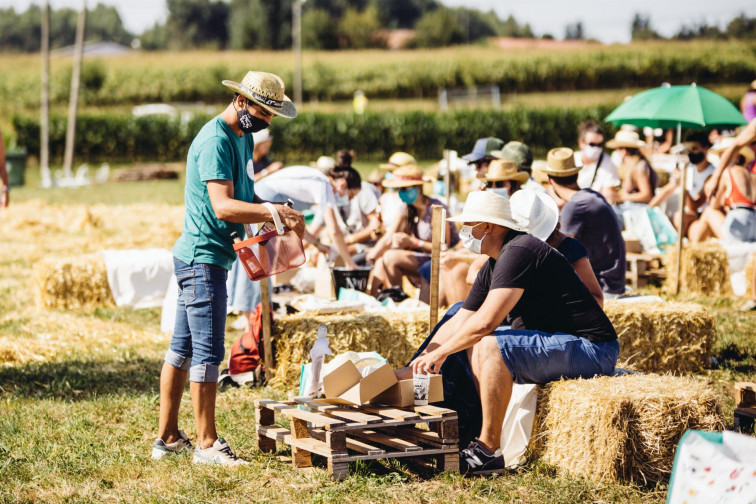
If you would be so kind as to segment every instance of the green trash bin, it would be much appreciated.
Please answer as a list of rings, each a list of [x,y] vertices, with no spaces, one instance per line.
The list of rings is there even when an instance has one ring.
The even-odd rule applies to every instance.
[[[8,173],[9,183],[10,186],[23,186],[25,183],[25,173],[27,154],[25,150],[10,150],[6,152],[6,168]]]

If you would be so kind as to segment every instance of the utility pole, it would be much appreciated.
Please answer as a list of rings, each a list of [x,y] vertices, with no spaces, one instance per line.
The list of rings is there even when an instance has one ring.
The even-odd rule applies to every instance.
[[[41,97],[40,152],[40,167],[41,183],[42,187],[50,187],[52,184],[49,165],[49,80],[50,70],[49,41],[49,1],[45,0],[42,7],[41,42],[42,71],[41,80]]]
[[[292,35],[294,50],[294,101],[298,109],[302,104],[302,66],[301,27],[302,5],[307,0],[294,0],[292,8]]]
[[[74,52],[74,62],[71,85],[66,140],[64,159],[64,166],[63,170],[65,178],[72,178],[72,171],[73,157],[78,100],[81,70],[83,55],[83,43],[85,27],[86,11],[86,0],[82,0],[82,9],[78,15],[76,37]]]

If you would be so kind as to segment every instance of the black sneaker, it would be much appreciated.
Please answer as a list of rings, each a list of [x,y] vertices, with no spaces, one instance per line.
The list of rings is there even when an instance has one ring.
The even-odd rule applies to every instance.
[[[503,456],[500,448],[492,453],[486,447],[476,440],[470,442],[467,448],[460,451],[460,471],[463,475],[470,476],[497,474],[502,474],[505,470],[505,465]]]

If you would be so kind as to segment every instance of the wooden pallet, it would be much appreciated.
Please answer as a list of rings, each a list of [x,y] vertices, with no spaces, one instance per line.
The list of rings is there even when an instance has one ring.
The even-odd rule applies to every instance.
[[[409,457],[413,461],[427,464],[435,459],[437,469],[444,471],[459,471],[459,457],[457,415],[455,411],[430,405],[407,408],[398,408],[376,405],[367,405],[360,407],[339,406],[312,402],[305,397],[290,401],[256,400],[256,424],[259,449],[264,452],[275,452],[277,441],[291,446],[294,467],[308,467],[312,465],[311,454],[326,457],[328,470],[336,480],[344,479],[348,473],[348,464],[352,461]],[[275,424],[277,414],[290,420],[291,430]],[[426,423],[430,430],[418,428]],[[304,405],[307,409],[300,409],[299,405]]]
[[[626,279],[630,281],[631,287],[634,289],[647,286],[649,282],[662,281],[666,278],[666,270],[663,266],[663,255],[658,254],[640,253],[628,253],[626,255],[627,268]]]

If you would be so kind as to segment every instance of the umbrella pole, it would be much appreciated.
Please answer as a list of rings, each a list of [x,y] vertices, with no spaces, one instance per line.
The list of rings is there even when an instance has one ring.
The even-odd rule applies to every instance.
[[[681,194],[679,210],[680,214],[680,227],[678,235],[677,248],[676,254],[677,258],[675,288],[675,294],[679,294],[681,282],[683,237],[684,235],[685,211],[685,202],[687,195],[686,184],[687,166],[682,166],[681,173]],[[681,124],[678,122],[677,131],[677,143],[679,146],[681,139]],[[682,164],[679,159],[680,154],[677,154],[678,157],[677,162],[678,168]]]

